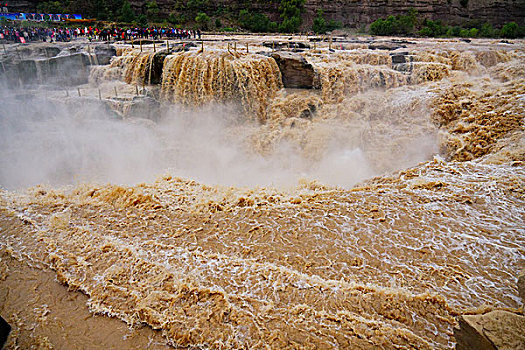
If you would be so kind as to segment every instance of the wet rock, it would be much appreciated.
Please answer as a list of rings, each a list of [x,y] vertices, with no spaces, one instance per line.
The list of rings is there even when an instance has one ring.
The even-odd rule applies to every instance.
[[[146,39],[137,39],[132,42],[130,41],[126,42],[126,44],[132,44],[138,46],[142,44],[143,45],[150,45],[154,43],[159,45],[165,43],[162,41]]]
[[[312,103],[308,103],[307,108],[303,109],[303,110],[299,116],[301,118],[306,119],[312,119],[317,109],[317,105],[316,105]]]
[[[144,119],[157,120],[159,116],[160,103],[152,97],[146,96],[135,96],[132,100],[128,106],[125,111],[124,117],[129,118],[139,118]]]
[[[392,64],[398,64],[409,63],[413,61],[413,56],[409,55],[408,52],[401,52],[399,53],[391,54],[392,62]]]
[[[82,110],[86,110],[93,111],[94,115],[101,115],[118,120],[122,120],[122,115],[112,108],[111,104],[106,100],[97,98],[89,97],[81,96],[83,97],[78,97],[72,94],[72,96],[67,98],[58,100],[54,100],[53,103],[57,105],[57,107],[63,104],[67,107],[71,114],[75,113],[77,111]],[[47,104],[51,100],[45,100]]]
[[[95,57],[96,55],[96,60],[99,65],[106,65],[110,63],[112,57],[116,56],[116,48],[110,45],[96,45],[94,49]]]
[[[454,336],[457,342],[456,347],[457,350],[512,350],[525,349],[525,316],[520,315],[510,312],[500,310],[496,310],[483,315],[463,315],[458,318],[459,326],[454,328]]]
[[[525,305],[525,269],[521,271],[518,277],[518,283],[517,283],[519,294],[522,299],[522,301]]]
[[[305,58],[295,53],[279,51],[272,54],[271,57],[274,58],[278,65],[282,75],[283,83],[286,88],[303,88],[310,89],[314,88],[314,82],[316,73],[312,65],[307,62]]]
[[[297,49],[310,49],[311,46],[307,43],[303,42],[287,41],[288,42],[274,41],[265,41],[267,42],[263,42],[263,46],[270,48],[277,49],[275,50],[280,50],[284,48]]]
[[[170,52],[175,52],[188,51],[190,48],[198,46],[195,43],[191,42],[180,42],[182,43],[178,43],[171,45],[170,46]]]
[[[0,316],[0,349],[3,348],[3,347],[7,340],[9,334],[11,330],[11,326]]]
[[[402,48],[406,48],[406,45],[394,42],[376,42],[378,43],[373,43],[369,44],[369,49],[374,50],[387,50],[391,51],[396,50]]]
[[[5,64],[6,63],[11,63],[29,59],[36,59],[38,58],[43,59],[55,57],[61,53],[62,48],[55,46],[47,44],[36,46],[12,46],[7,49],[3,51],[3,53],[0,57],[0,61]]]
[[[89,72],[88,65],[90,64],[89,57],[82,53],[54,57],[47,59],[24,59],[17,62],[2,65],[2,73],[9,82],[17,86],[21,84],[51,84],[74,85],[84,84],[88,82]]]
[[[288,47],[296,49],[310,49],[310,45],[306,43],[302,42],[289,42],[289,43]]]
[[[413,45],[417,44],[417,43],[413,41],[409,41],[404,39],[392,39],[391,41],[392,43],[401,44]]]
[[[37,61],[41,67],[40,71],[42,82],[51,82],[68,85],[78,85],[88,83],[89,71],[88,65],[90,64],[88,56],[82,53],[73,54],[73,55],[50,58],[47,62],[41,62]]]
[[[35,50],[37,51],[39,56],[49,58],[57,56],[61,51],[61,48],[56,47],[52,46],[48,46],[44,47],[40,47]]]
[[[410,73],[414,70],[413,69],[414,66],[412,62],[394,63],[393,61],[392,69],[404,73]]]
[[[154,54],[152,58],[146,63],[146,73],[144,77],[144,84],[160,84],[162,81],[162,76],[164,60],[168,55],[168,50],[163,50]]]

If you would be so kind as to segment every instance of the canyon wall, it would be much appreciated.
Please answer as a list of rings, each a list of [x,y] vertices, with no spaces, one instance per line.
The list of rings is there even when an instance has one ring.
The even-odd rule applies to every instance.
[[[417,9],[421,17],[437,20],[438,19],[450,24],[464,24],[471,20],[478,20],[489,22],[496,26],[500,26],[507,22],[514,21],[521,25],[525,25],[525,1],[520,0],[367,0],[307,0],[303,14],[303,29],[310,29],[318,9],[322,9],[326,19],[339,21],[346,27],[361,28],[380,18],[392,15],[406,14],[410,8]],[[235,16],[242,9],[248,8],[255,12],[265,13],[274,21],[279,21],[279,0],[262,1],[251,1],[239,0],[235,1],[223,0],[209,0],[204,12],[210,16],[220,18],[226,15]],[[162,17],[166,17],[171,13],[176,13],[181,4],[188,3],[183,0],[156,0],[159,7],[159,13]],[[9,1],[9,11],[34,11],[38,3],[43,2],[38,0]],[[137,13],[144,11],[147,0],[130,0],[132,6]]]

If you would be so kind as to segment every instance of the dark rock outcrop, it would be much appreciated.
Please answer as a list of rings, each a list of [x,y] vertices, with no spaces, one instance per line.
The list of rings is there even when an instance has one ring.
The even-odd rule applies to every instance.
[[[110,45],[96,45],[94,49],[94,51],[96,58],[96,62],[100,65],[106,65],[110,63],[112,57],[116,56],[116,48]]]
[[[378,42],[370,44],[368,48],[372,50],[387,50],[391,51],[396,50],[402,48],[406,48],[406,45],[401,44],[393,42]]]
[[[263,46],[277,50],[281,50],[286,48],[293,49],[309,49],[311,48],[310,44],[302,42],[296,42],[288,41],[290,42],[276,41],[265,41],[267,42],[263,42]]]
[[[41,79],[45,81],[49,81],[53,80],[53,82],[68,85],[78,85],[87,83],[89,75],[89,67],[88,69],[89,61],[88,56],[82,53],[79,53],[67,56],[58,56],[47,60],[47,63],[37,61],[41,67]]]
[[[300,88],[311,89],[315,87],[314,84],[316,74],[312,65],[306,61],[306,59],[298,54],[288,52],[281,51],[277,52],[274,52],[271,56],[277,63],[281,72],[283,81],[284,87],[289,88]]]
[[[407,63],[410,61],[406,58],[410,57],[408,55],[408,53],[404,52],[403,53],[393,54],[391,54],[392,64],[398,64]]]
[[[78,53],[70,55],[53,57],[48,59],[24,59],[17,61],[3,64],[0,74],[4,75],[6,81],[16,86],[20,84],[57,84],[69,86],[83,84],[88,82],[90,61],[88,55],[81,53]]]
[[[163,50],[154,54],[152,58],[146,63],[145,74],[143,83],[148,85],[155,84],[161,84],[162,80],[163,65],[165,59],[168,54],[168,50]]]

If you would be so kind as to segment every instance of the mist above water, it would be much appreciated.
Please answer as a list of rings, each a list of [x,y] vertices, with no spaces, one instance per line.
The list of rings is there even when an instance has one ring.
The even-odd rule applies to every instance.
[[[250,139],[266,133],[259,124],[242,120],[242,114],[235,107],[220,105],[209,105],[203,108],[190,110],[173,105],[163,108],[158,122],[142,119],[122,119],[99,100],[73,98],[61,99],[16,95],[8,91],[0,115],[0,186],[11,190],[40,184],[65,185],[92,182],[103,183],[132,184],[151,181],[163,174],[193,179],[204,183],[243,186],[295,186],[300,178],[316,180],[326,184],[347,187],[377,174],[378,168],[374,166],[374,153],[362,148],[367,146],[359,141],[370,127],[369,123],[347,124],[342,128],[336,120],[329,124],[312,122],[310,132],[301,137],[315,138],[315,128],[322,128],[324,137],[319,140],[307,140],[317,156],[312,158],[296,143],[284,139],[273,145],[271,152],[263,155],[253,148]],[[416,144],[416,156],[410,156],[408,147],[406,153],[409,159],[394,160],[400,167],[426,160],[435,149],[432,145],[423,152]],[[423,142],[435,145],[435,139],[431,137]],[[422,143],[415,139],[408,143]],[[390,129],[388,137],[395,134]]]

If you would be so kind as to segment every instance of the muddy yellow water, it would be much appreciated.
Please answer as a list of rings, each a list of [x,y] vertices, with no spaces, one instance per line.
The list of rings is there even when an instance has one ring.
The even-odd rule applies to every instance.
[[[0,313],[14,328],[7,348],[126,348],[165,347],[203,349],[447,349],[456,346],[452,331],[458,314],[522,308],[516,287],[516,276],[525,265],[525,145],[524,141],[525,89],[523,44],[422,42],[412,53],[416,60],[409,72],[394,69],[389,53],[359,49],[330,53],[319,48],[303,54],[318,73],[319,91],[283,91],[276,65],[267,56],[198,51],[167,56],[160,97],[171,103],[197,104],[224,99],[242,103],[248,124],[230,126],[226,135],[243,135],[242,144],[252,154],[270,158],[285,142],[301,159],[300,175],[292,185],[281,186],[277,180],[252,186],[221,185],[179,176],[176,167],[151,182],[132,185],[85,183],[63,186],[42,185],[0,192],[0,290],[3,300]],[[113,80],[117,65],[136,67],[139,53],[124,63],[127,50],[100,77]],[[345,163],[353,149],[364,161]],[[245,176],[257,177],[252,168]],[[346,150],[343,157],[334,148]]]

